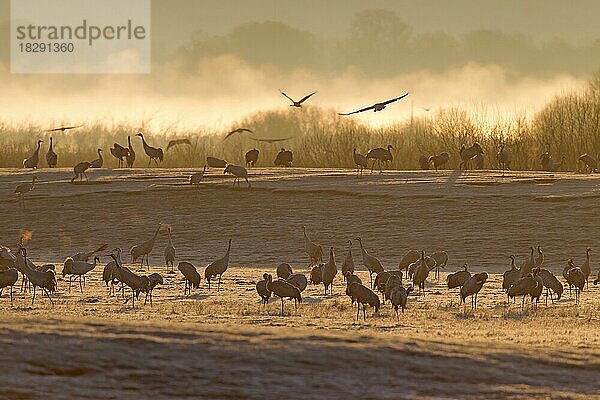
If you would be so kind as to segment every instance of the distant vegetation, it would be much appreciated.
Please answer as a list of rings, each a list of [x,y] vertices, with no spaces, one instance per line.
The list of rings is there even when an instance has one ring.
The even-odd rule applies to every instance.
[[[255,113],[236,123],[234,127],[247,127],[254,130],[254,134],[240,133],[223,142],[224,132],[208,132],[167,130],[158,132],[149,131],[146,126],[106,125],[100,122],[67,133],[53,132],[54,147],[59,156],[59,166],[71,166],[81,161],[95,159],[97,147],[105,149],[105,166],[116,167],[118,161],[111,156],[109,149],[114,141],[127,146],[127,136],[131,135],[137,155],[135,167],[145,167],[147,163],[137,132],[142,131],[151,145],[165,148],[170,139],[190,137],[192,146],[181,145],[171,149],[165,155],[164,167],[203,167],[207,154],[223,158],[232,163],[244,164],[244,152],[254,147],[261,150],[258,166],[270,166],[280,147],[290,148],[294,153],[294,166],[353,168],[352,151],[355,147],[363,154],[371,148],[391,144],[395,149],[392,167],[396,169],[419,169],[418,158],[422,153],[427,156],[446,151],[451,155],[450,168],[457,168],[460,144],[470,145],[474,141],[481,143],[486,155],[485,168],[497,168],[495,156],[500,143],[505,143],[513,157],[513,169],[539,169],[539,154],[549,149],[556,160],[566,155],[566,169],[577,170],[577,157],[585,152],[595,157],[600,150],[600,74],[591,80],[586,90],[558,95],[529,121],[516,117],[491,122],[466,111],[455,108],[442,109],[425,118],[420,118],[381,128],[368,127],[351,118],[338,116],[334,111],[311,107],[300,109],[272,110]],[[12,125],[0,123],[0,167],[21,167],[23,159],[31,153],[38,137],[45,141],[40,152],[41,166],[45,167],[45,156],[50,134],[42,131],[42,127],[28,124]],[[275,138],[294,137],[288,141],[271,144],[252,141],[250,137]]]

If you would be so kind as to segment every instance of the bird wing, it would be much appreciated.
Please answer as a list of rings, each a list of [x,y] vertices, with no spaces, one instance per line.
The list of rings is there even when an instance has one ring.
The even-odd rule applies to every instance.
[[[375,106],[376,105],[371,105],[373,106],[366,107],[359,110],[354,111],[349,113],[338,113],[339,115],[344,116],[350,115],[362,112],[373,109]]]
[[[182,144],[187,144],[191,146],[191,143],[189,139],[186,138],[182,139],[170,140],[167,146],[166,151],[168,151],[171,147]]]
[[[223,141],[227,139],[231,136],[237,133],[247,132],[252,133],[253,133],[253,131],[247,128],[239,128],[230,132],[224,137]]]
[[[297,102],[300,104],[302,103],[316,93],[318,92],[315,92],[317,91],[313,92],[309,94],[304,97],[299,101]]]
[[[282,91],[280,91],[280,93],[290,100],[293,103],[297,103],[294,100],[285,93]]]
[[[262,142],[273,143],[288,140],[293,138],[294,137],[283,138],[279,138],[261,139],[251,137],[251,139],[257,141]]]
[[[381,104],[386,105],[392,103],[401,99],[409,95],[409,93],[408,92],[403,95],[386,101],[381,103]]]

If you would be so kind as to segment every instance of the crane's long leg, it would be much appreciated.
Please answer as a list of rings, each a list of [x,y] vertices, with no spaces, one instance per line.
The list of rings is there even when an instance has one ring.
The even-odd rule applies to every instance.
[[[43,288],[45,289],[43,289],[47,296],[53,306],[54,306],[54,303],[47,290],[48,289]]]

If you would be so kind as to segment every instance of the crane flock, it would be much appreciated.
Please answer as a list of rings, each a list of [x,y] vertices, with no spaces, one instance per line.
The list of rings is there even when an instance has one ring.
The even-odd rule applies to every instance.
[[[329,258],[324,262],[322,246],[309,239],[306,228],[302,226],[304,251],[309,261],[309,278],[303,273],[295,272],[289,263],[280,263],[275,270],[276,281],[270,272],[264,272],[255,287],[262,307],[267,306],[272,295],[281,300],[281,316],[285,313],[285,299],[293,299],[296,309],[302,302],[302,294],[310,283],[323,285],[323,296],[331,298],[340,295],[335,288],[336,284],[345,284],[344,292],[357,307],[356,320],[360,317],[361,306],[363,319],[367,318],[366,308],[371,307],[376,314],[389,302],[396,318],[410,308],[410,298],[418,296],[425,299],[429,279],[439,279],[435,274],[430,278],[430,272],[447,266],[449,257],[446,251],[436,251],[426,255],[425,250],[408,250],[401,258],[396,268],[386,269],[378,258],[367,252],[360,237],[355,238],[360,244],[362,258],[355,263],[352,253],[352,240],[347,241],[348,246],[339,276],[334,246],[329,246]],[[86,275],[99,266],[102,257],[109,257],[110,261],[104,266],[102,278],[108,289],[108,295],[116,295],[114,287],[120,285],[119,291],[125,304],[131,300],[133,309],[141,293],[146,294],[144,305],[149,301],[152,307],[152,292],[157,285],[165,282],[162,274],[155,272],[148,275],[139,272],[144,271],[143,259],[148,259],[163,224],[159,223],[149,240],[130,249],[132,263],[141,258],[140,270],[136,271],[124,265],[119,247],[103,255],[109,245],[105,244],[93,250],[80,251],[65,258],[61,274],[68,284],[66,290],[70,292],[73,282],[79,282],[79,291],[83,294],[86,287]],[[562,280],[545,267],[542,246],[530,247],[530,255],[517,267],[515,254],[508,257],[511,265],[502,275],[501,291],[506,293],[508,304],[518,298],[523,310],[528,297],[533,309],[537,308],[543,294],[548,307],[548,296],[552,302],[560,301],[567,286],[577,305],[591,275],[591,248],[586,249],[584,262],[577,267],[572,259],[567,260],[562,275]],[[55,264],[36,265],[28,254],[25,241],[21,238],[14,252],[6,246],[0,246],[0,298],[5,287],[10,289],[11,305],[13,301],[13,288],[22,274],[21,293],[33,289],[32,306],[35,301],[35,288],[40,288],[53,305],[53,295],[58,289]],[[217,292],[221,291],[222,278],[229,268],[233,239],[229,237],[225,255],[206,265],[203,275],[191,261],[182,260],[176,265],[184,283],[183,295],[187,296],[200,287],[203,277],[210,292],[213,281],[217,281]],[[445,281],[449,292],[458,289],[458,296],[467,313],[467,298],[471,298],[471,310],[477,310],[478,298],[490,277],[486,271],[474,273],[465,262],[460,270],[447,274]],[[172,235],[172,226],[167,226],[168,241],[164,251],[165,274],[175,274],[173,268],[177,255]],[[370,283],[365,285],[355,271],[359,264],[369,272]],[[600,283],[600,272],[593,285]],[[131,292],[131,296],[124,295],[127,287]]]

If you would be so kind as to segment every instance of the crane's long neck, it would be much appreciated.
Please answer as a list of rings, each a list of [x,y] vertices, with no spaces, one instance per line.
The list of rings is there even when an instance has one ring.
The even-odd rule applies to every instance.
[[[227,250],[225,254],[224,259],[225,259],[227,263],[228,262],[230,253],[232,240],[230,238]]]
[[[160,223],[159,225],[153,236],[150,241],[153,246],[154,244],[160,229]]]
[[[168,234],[168,242],[171,247],[172,247],[171,229],[169,227]]]
[[[103,159],[102,154],[99,148],[97,152],[99,156],[100,161],[101,160]]]
[[[330,263],[336,264],[335,263],[335,257],[334,250],[332,249],[330,249],[330,253],[329,258]]]
[[[50,144],[49,149],[51,152],[53,149],[53,139],[51,136],[50,140]]]
[[[128,145],[130,150],[132,149],[131,138],[132,137],[128,136]]]

